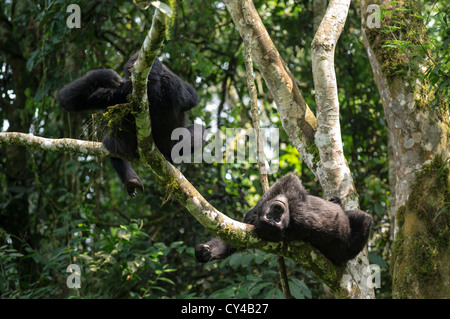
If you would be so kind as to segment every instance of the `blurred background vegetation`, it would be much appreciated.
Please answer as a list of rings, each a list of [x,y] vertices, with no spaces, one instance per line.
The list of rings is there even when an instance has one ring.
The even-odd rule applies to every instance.
[[[240,252],[224,260],[203,265],[196,262],[192,247],[212,237],[187,211],[158,188],[147,170],[136,168],[145,185],[145,191],[130,199],[107,159],[69,154],[38,151],[17,147],[0,145],[0,298],[283,298],[275,256],[256,250]],[[95,68],[112,68],[121,73],[128,58],[138,50],[151,25],[152,9],[144,10],[127,1],[102,0],[77,2],[81,8],[81,29],[69,29],[66,25],[68,0],[19,1],[7,0],[0,2],[0,131],[30,132],[36,135],[52,138],[70,137],[100,141],[102,132],[97,132],[90,114],[67,114],[58,107],[56,93],[64,85]],[[361,39],[359,3],[353,0],[345,28],[338,44],[335,63],[340,96],[342,135],[346,157],[355,180],[360,200],[360,209],[370,212],[375,221],[369,245],[371,263],[381,266],[381,288],[375,290],[378,298],[391,298],[391,281],[388,266],[391,245],[390,232],[386,128],[379,96]],[[186,0],[181,3],[168,41],[160,55],[162,61],[198,90],[202,102],[188,114],[190,122],[203,122],[209,128],[230,128],[251,127],[243,57],[243,44],[222,1]],[[277,48],[293,73],[307,102],[314,111],[314,96],[311,71],[310,46],[312,39],[312,1],[253,1]],[[210,203],[230,217],[240,220],[257,201],[262,193],[257,166],[249,163],[233,164],[203,164],[178,165],[181,171]],[[311,194],[321,195],[320,185],[302,162],[283,130],[271,97],[263,80],[258,78],[259,98],[263,108],[262,127],[280,127],[280,165],[278,173],[268,176],[271,184],[288,172],[297,171]],[[291,291],[295,298],[320,298],[331,296],[314,276],[292,261],[287,260]],[[66,267],[73,262],[81,266],[81,289],[68,289]]]

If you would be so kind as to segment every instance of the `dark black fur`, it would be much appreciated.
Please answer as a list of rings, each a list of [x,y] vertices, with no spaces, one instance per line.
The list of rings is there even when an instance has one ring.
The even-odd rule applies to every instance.
[[[307,241],[317,248],[328,258],[336,264],[341,264],[355,257],[363,248],[367,242],[373,217],[360,210],[344,211],[339,198],[335,197],[328,201],[308,194],[297,177],[292,174],[288,174],[274,184],[262,197],[255,207],[245,214],[244,222],[255,226],[255,231],[262,239],[275,242],[284,241]],[[210,241],[196,246],[195,253],[198,260],[204,262],[227,257],[236,251],[233,247],[217,238]]]
[[[171,148],[179,141],[172,141],[171,136],[173,129],[186,126],[186,112],[198,104],[199,100],[197,93],[193,87],[182,80],[156,58],[148,77],[148,95],[153,137],[156,145],[162,154],[171,162]],[[127,97],[132,91],[132,86],[130,78],[130,71],[138,57],[138,52],[126,63],[123,79],[112,69],[102,69],[94,70],[64,87],[58,94],[61,107],[72,112],[99,109],[106,109],[106,107],[127,102]],[[113,127],[111,132],[104,137],[103,144],[109,151],[125,158],[135,158],[137,150],[136,128],[134,119],[131,115],[123,120],[122,127]],[[135,196],[138,188],[143,190],[143,184],[129,162],[118,158],[111,157],[111,163],[124,184],[129,195]],[[195,125],[187,127],[191,133],[192,147],[194,138],[193,134]],[[203,133],[204,128],[200,126],[199,132]]]

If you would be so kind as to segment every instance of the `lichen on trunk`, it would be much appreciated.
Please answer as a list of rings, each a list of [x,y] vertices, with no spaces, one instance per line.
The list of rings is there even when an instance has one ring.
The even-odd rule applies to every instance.
[[[392,254],[391,266],[393,278],[393,298],[447,298],[450,294],[450,274],[448,266],[450,262],[450,189],[449,185],[450,179],[448,165],[438,155],[431,163],[423,168],[415,177],[408,200],[397,212],[398,231]]]

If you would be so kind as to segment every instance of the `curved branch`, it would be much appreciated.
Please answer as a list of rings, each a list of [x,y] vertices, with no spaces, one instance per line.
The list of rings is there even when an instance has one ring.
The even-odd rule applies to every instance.
[[[337,89],[334,68],[334,49],[345,22],[347,16],[350,0],[332,0],[320,25],[312,44],[313,58],[313,70],[318,108],[317,121],[306,104],[300,92],[292,75],[282,61],[251,0],[229,0],[225,3],[239,32],[244,39],[250,38],[252,44],[251,49],[252,57],[262,74],[276,102],[283,126],[293,144],[297,149],[305,162],[318,179],[326,194],[343,195],[347,208],[356,208],[358,204],[357,195],[348,166],[344,158],[339,123],[339,106],[337,96]],[[341,273],[341,281],[337,289],[332,289],[338,295],[348,297],[374,297],[373,291],[370,287],[370,274],[367,270],[368,266],[367,249],[360,256],[348,263],[345,273]],[[326,86],[321,86],[324,81]]]

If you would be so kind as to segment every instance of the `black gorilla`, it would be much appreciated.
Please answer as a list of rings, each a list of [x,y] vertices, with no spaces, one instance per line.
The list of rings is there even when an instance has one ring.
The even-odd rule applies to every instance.
[[[255,207],[246,213],[244,222],[255,226],[255,230],[258,236],[265,240],[276,242],[283,241],[307,241],[318,249],[333,262],[339,265],[353,258],[362,250],[368,239],[373,217],[359,210],[343,211],[339,198],[333,198],[330,202],[308,194],[297,177],[292,174],[288,174],[274,184],[262,197]],[[215,237],[207,243],[196,245],[195,252],[197,259],[201,262],[206,262],[215,259],[225,258],[235,252],[235,248]]]
[[[152,128],[153,139],[160,152],[171,162],[171,149],[178,141],[171,140],[172,130],[186,125],[186,112],[198,104],[199,100],[197,93],[193,87],[182,80],[156,58],[148,77],[148,97]],[[97,109],[105,109],[110,106],[128,102],[127,97],[132,91],[131,75],[130,71],[138,57],[138,52],[130,58],[125,67],[123,79],[112,69],[100,69],[91,71],[82,77],[67,85],[59,92],[58,97],[61,107],[68,111],[81,111]],[[105,136],[103,143],[107,150],[125,158],[137,158],[137,143],[135,122],[133,115],[128,115],[123,121],[121,127],[113,127],[110,133]],[[111,163],[124,184],[129,195],[134,197],[139,189],[143,190],[143,184],[129,162],[115,157],[110,157]],[[191,134],[191,148],[194,145],[194,124],[187,128]],[[197,138],[202,139],[204,128],[199,124],[199,131]]]

